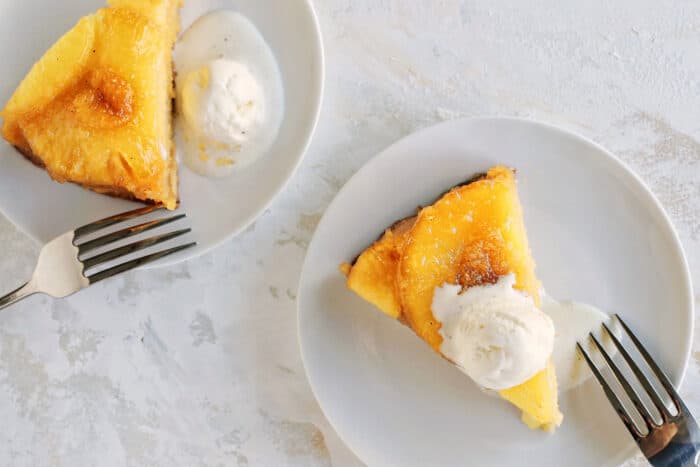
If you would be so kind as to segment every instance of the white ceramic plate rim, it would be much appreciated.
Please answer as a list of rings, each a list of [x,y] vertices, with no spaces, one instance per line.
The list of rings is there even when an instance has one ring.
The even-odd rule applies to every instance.
[[[314,27],[313,33],[316,38],[314,54],[318,64],[317,74],[314,78],[318,81],[315,94],[308,96],[313,110],[313,118],[309,119],[298,155],[294,165],[287,173],[283,182],[275,189],[271,191],[268,197],[260,202],[258,207],[247,217],[241,221],[239,227],[228,232],[202,249],[197,250],[194,254],[183,253],[141,266],[140,269],[150,269],[174,265],[203,255],[213,250],[235,237],[249,227],[272,203],[275,199],[289,184],[291,180],[298,170],[308,150],[314,136],[322,108],[325,85],[325,56],[322,32],[316,11],[311,0],[303,0],[303,4],[307,10]],[[43,246],[44,242],[35,236],[25,224],[21,222],[14,216],[0,208],[0,212],[7,219],[20,231],[33,241],[37,246]],[[284,118],[290,118],[286,114]]]
[[[516,117],[486,117],[474,117],[444,122],[421,129],[398,140],[376,155],[361,167],[343,186],[326,209],[326,212],[332,209],[340,196],[355,179],[361,177],[364,172],[372,171],[380,158],[407,138],[414,137],[440,126],[460,121],[466,124],[477,122],[498,121],[508,121],[526,123],[573,138],[596,149],[598,154],[604,155],[606,162],[610,163],[609,167],[620,172],[635,182],[648,203],[655,209],[664,223],[664,227],[672,238],[674,247],[682,268],[683,282],[681,286],[684,291],[688,323],[694,323],[694,307],[692,283],[689,266],[678,234],[664,208],[648,186],[627,164],[602,146],[586,137],[554,124]],[[306,258],[301,271],[298,288],[299,294],[297,302],[297,329],[302,360],[311,389],[329,423],[346,445],[361,459],[372,458],[357,451],[348,441],[340,428],[327,412],[317,392],[315,382],[317,377],[308,362],[307,353],[303,337],[302,320],[304,280],[307,275],[308,262]],[[676,387],[680,387],[685,377],[689,362],[694,331],[693,326],[687,327],[683,344],[683,358],[680,376],[671,379]],[[611,462],[617,464],[622,463],[636,452],[636,446],[632,440]],[[316,239],[315,233],[306,251],[311,251]],[[317,231],[324,221],[325,213],[317,227]]]

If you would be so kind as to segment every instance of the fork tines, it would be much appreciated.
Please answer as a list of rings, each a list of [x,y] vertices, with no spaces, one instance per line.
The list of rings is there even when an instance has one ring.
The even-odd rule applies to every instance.
[[[123,240],[186,218],[186,214],[179,214],[160,219],[152,220],[118,230],[90,240],[81,241],[91,234],[115,225],[164,209],[162,206],[149,206],[102,219],[79,228],[74,231],[73,243],[78,248],[78,258],[83,263],[83,272],[136,252],[176,238],[191,232],[190,228],[181,229],[140,240],[86,258],[87,254],[95,250]],[[128,261],[90,275],[84,274],[91,284],[186,249],[195,246],[197,242],[191,242],[185,244],[169,248]]]
[[[679,417],[681,413],[681,404],[679,396],[668,378],[651,357],[649,353],[621,318],[615,313],[616,318],[639,353],[666,391],[676,409],[676,414],[671,414],[659,393],[639,367],[617,337],[605,323],[601,324],[603,329],[638,381],[661,416],[662,424],[656,423],[648,409],[643,403],[637,390],[625,377],[617,364],[596,337],[590,332],[589,338],[596,350],[602,355],[603,359],[624,391],[632,402],[645,424],[648,432]],[[581,344],[577,343],[578,350],[583,356],[594,375],[602,387],[608,399],[634,438],[638,440],[645,436],[638,428],[618,396],[603,376],[601,371]]]

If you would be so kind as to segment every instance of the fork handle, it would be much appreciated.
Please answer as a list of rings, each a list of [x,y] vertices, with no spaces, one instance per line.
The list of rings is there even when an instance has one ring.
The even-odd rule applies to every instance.
[[[28,296],[38,292],[38,291],[33,281],[29,281],[20,287],[4,296],[0,298],[0,310],[9,306],[23,299]]]

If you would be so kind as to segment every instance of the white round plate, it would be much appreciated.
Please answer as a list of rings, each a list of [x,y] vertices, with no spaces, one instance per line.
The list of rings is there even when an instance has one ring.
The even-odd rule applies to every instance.
[[[284,119],[277,140],[266,156],[249,168],[228,178],[216,180],[201,177],[184,166],[180,167],[180,210],[187,213],[197,247],[166,259],[158,264],[169,264],[199,255],[241,231],[255,219],[284,187],[301,161],[311,139],[320,110],[323,84],[323,55],[320,29],[310,0],[185,0],[180,14],[183,30],[202,14],[213,9],[228,8],[241,12],[252,20],[270,45],[278,61],[284,84],[287,114]],[[42,244],[64,232],[97,219],[138,207],[138,204],[95,194],[73,185],[53,183],[44,171],[35,167],[18,154],[10,145],[0,139],[0,209],[10,220],[31,237]],[[56,2],[52,0],[0,0],[0,56],[4,61],[0,71],[0,107],[4,105],[32,65],[60,36],[74,25],[80,17],[106,5],[102,0]]]
[[[509,465],[570,466],[616,465],[631,453],[634,445],[594,380],[559,397],[565,420],[554,434],[528,430],[515,409],[502,400],[484,395],[466,376],[439,357],[406,327],[387,317],[347,289],[338,265],[351,260],[393,222],[414,212],[415,207],[435,199],[444,190],[496,164],[517,168],[521,201],[539,277],[551,295],[591,303],[607,311],[620,313],[637,332],[676,383],[680,382],[689,356],[692,328],[692,295],[688,269],[676,234],[658,202],[640,180],[617,159],[601,147],[581,137],[547,125],[516,119],[470,119],[443,123],[406,137],[371,160],[346,184],[324,214],[307,253],[299,290],[299,330],[303,360],[314,392],[327,418],[350,448],[369,466],[505,466]]]

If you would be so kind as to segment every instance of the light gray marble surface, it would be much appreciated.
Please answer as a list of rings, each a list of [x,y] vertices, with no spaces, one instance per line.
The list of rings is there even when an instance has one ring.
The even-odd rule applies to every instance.
[[[345,181],[373,155],[405,134],[442,120],[475,115],[517,115],[552,122],[588,136],[618,154],[647,182],[666,208],[680,234],[698,291],[700,274],[700,4],[695,0],[595,0],[586,2],[489,0],[316,0],[316,5],[324,35],[327,70],[326,98],[316,136],[304,163],[288,188],[247,232],[204,257],[170,268],[129,273],[60,302],[36,296],[0,315],[0,466],[59,466],[360,465],[324,420],[305,379],[297,345],[295,298],[298,277],[306,248],[322,212]],[[0,216],[0,285],[8,290],[29,274],[39,249]],[[691,409],[700,414],[700,342],[698,337],[682,391]]]

